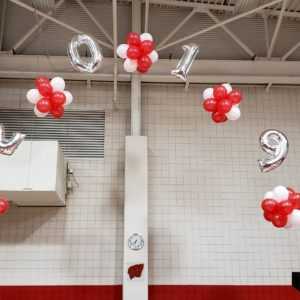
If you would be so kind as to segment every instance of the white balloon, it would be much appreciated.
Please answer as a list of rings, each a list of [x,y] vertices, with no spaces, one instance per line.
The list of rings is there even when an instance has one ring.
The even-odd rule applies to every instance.
[[[72,103],[73,101],[73,95],[68,91],[64,91],[65,97],[66,97],[66,101],[64,105],[65,106],[66,106]]]
[[[153,38],[151,34],[149,33],[144,33],[140,35],[140,40],[143,41],[148,40],[153,41]]]
[[[127,51],[129,47],[127,44],[120,44],[117,48],[116,53],[117,51],[117,54],[120,58],[125,59],[127,58]]]
[[[234,105],[231,109],[226,115],[228,119],[229,120],[234,121],[239,119],[241,115],[241,113],[239,107]]]
[[[222,84],[223,88],[224,86],[228,94],[233,90],[231,85],[229,83],[226,83]]]
[[[292,213],[288,216],[288,221],[285,227],[287,229],[288,229],[294,226],[299,225],[300,225],[300,210],[294,209]]]
[[[64,91],[65,87],[65,82],[63,78],[59,77],[54,77],[50,82],[50,83],[52,87],[54,92],[57,91]]]
[[[204,100],[215,97],[213,95],[213,88],[206,88],[203,92],[203,98]]]
[[[34,108],[34,112],[37,117],[44,117],[48,115],[48,113],[43,113],[38,110],[35,104]]]
[[[35,104],[39,101],[42,97],[37,89],[31,89],[27,92],[26,97],[27,99],[30,103]]]
[[[154,50],[148,55],[152,62],[153,63],[157,62],[159,58],[157,51]]]
[[[289,192],[286,187],[282,186],[278,186],[273,189],[274,196],[274,200],[279,201],[281,201],[288,200],[289,194]]]
[[[274,193],[271,191],[269,191],[265,193],[264,198],[265,199],[274,199]]]
[[[137,60],[128,59],[128,57],[124,62],[123,66],[124,66],[125,71],[131,73],[135,72],[137,69]]]

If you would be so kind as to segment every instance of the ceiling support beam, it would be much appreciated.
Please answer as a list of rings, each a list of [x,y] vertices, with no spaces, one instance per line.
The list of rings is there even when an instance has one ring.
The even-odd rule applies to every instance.
[[[44,17],[43,17],[30,29],[16,42],[12,48],[13,53],[16,53],[23,45],[27,40],[31,38],[34,33],[48,20]],[[50,10],[47,14],[48,16],[52,16],[55,11],[56,10],[61,7],[64,2],[64,0],[61,0],[55,5],[54,10]]]
[[[77,34],[81,34],[83,32],[82,31],[55,18],[46,14],[19,0],[8,0],[11,2],[23,8],[47,19],[63,27],[64,28],[69,30]],[[113,46],[101,40],[97,39],[95,40],[101,45],[109,49],[113,49]]]
[[[142,120],[141,116],[142,112],[141,107],[141,83],[140,76],[137,72],[137,74],[132,74],[131,87],[131,135],[141,135],[142,130],[141,125]],[[134,0],[132,3],[132,31],[140,33],[141,31],[141,17],[142,1],[138,0]]]
[[[288,51],[287,50],[286,54],[280,59],[284,61],[288,59],[288,57],[290,57],[300,46],[300,41],[298,42]]]
[[[151,0],[145,0],[145,19],[144,32],[149,32],[149,15],[150,3],[149,1]]]
[[[251,58],[255,58],[256,54],[243,42],[240,39],[240,38],[235,35],[226,25],[221,25],[222,29],[241,47]],[[212,13],[208,10],[207,12],[206,10],[206,14],[217,24],[221,23],[221,21]]]
[[[243,11],[243,10],[245,6],[246,5],[248,4],[248,0],[237,0],[234,6],[234,12],[237,13],[241,11]]]
[[[102,25],[94,16],[82,1],[83,0],[75,0],[82,9],[89,17],[96,26],[105,36],[110,42],[112,44],[113,44],[113,40],[109,33],[106,30]]]
[[[267,14],[263,11],[261,15],[263,19],[264,23],[265,40],[266,49],[266,53],[268,53],[270,45],[270,41],[269,28],[269,24],[268,20],[269,18]]]
[[[274,0],[272,1],[248,11],[237,15],[219,23],[206,28],[196,32],[183,38],[177,40],[171,43],[165,45],[158,49],[160,51],[162,50],[178,44],[186,41],[203,34],[228,24],[245,17],[262,10],[266,8],[267,7],[274,5],[283,1],[284,0]]]
[[[215,4],[206,4],[194,2],[185,1],[180,1],[160,0],[150,0],[150,3],[154,4],[158,4],[177,7],[193,8],[201,10],[206,9],[215,10],[219,10],[233,12],[234,10],[234,6],[225,5]],[[134,1],[136,0],[132,0],[130,1]],[[147,0],[143,0],[145,1]]]
[[[300,46],[300,41],[298,42],[289,50],[285,53],[281,59],[282,60],[284,61],[288,59],[288,57],[290,57]]]
[[[268,51],[267,57],[269,60],[272,56],[275,45],[276,42],[278,37],[279,33],[283,18],[283,15],[286,7],[287,1],[288,0],[283,0],[281,9],[280,14],[278,18],[274,32],[272,38]]]
[[[113,72],[114,72],[113,91],[113,103],[115,106],[116,108],[117,104],[117,100],[118,84],[118,65],[117,50],[118,42],[117,37],[118,33],[117,22],[117,0],[113,0],[112,2],[112,6],[113,24],[113,35],[114,55],[114,67]]]
[[[272,85],[271,81],[269,84],[268,82],[268,86],[267,84],[265,91],[266,89],[267,94],[269,92],[272,86]]]
[[[234,84],[261,84],[265,86],[271,82],[274,85],[300,85],[300,62],[293,61],[253,60],[255,61],[235,60],[195,60],[189,75],[189,83],[207,83],[212,84],[220,82],[230,82]],[[70,64],[67,56],[56,56],[14,55],[0,55],[0,78],[23,79],[33,79],[41,75],[51,77],[58,76],[57,72],[53,71],[53,65],[59,65],[59,75],[68,80],[72,80],[85,81],[89,80],[103,82],[101,81],[113,82],[114,78],[113,67],[114,69],[114,58],[106,58],[103,62],[101,72],[97,73],[84,73],[76,72]],[[143,82],[152,82],[175,83],[182,84],[181,80],[170,74],[170,71],[178,61],[174,59],[161,59],[159,64],[154,64],[149,71],[149,72],[141,76],[137,75],[136,80]],[[131,82],[131,75],[123,70],[121,61],[118,61],[118,82]],[[135,101],[137,107],[133,106],[139,112],[140,105],[139,97],[134,97],[131,99]],[[139,88],[138,84],[135,88]],[[141,123],[137,122],[135,125]]]
[[[5,26],[6,14],[7,4],[7,0],[2,0],[2,12],[1,16],[0,31],[0,51],[2,51],[3,47],[4,32]]]
[[[299,19],[300,17],[300,13],[295,11],[286,11],[283,13],[283,17],[294,18],[295,18]],[[270,16],[273,16],[278,17],[280,15],[281,11],[275,10],[276,9],[267,8],[263,10]]]
[[[198,10],[197,9],[193,9],[183,20],[179,23],[178,24],[163,40],[159,43],[157,47],[158,49],[160,48],[176,34],[187,22],[188,21],[193,17]]]
[[[166,0],[150,0],[151,3],[177,7],[189,8],[193,8],[201,10],[206,9],[210,10],[214,10],[224,12],[229,12],[234,14],[238,12],[239,11],[238,6],[238,4],[234,5],[228,5],[204,3],[190,2],[182,2]],[[295,18],[300,18],[300,13],[299,13],[297,8],[295,11],[285,11],[283,15],[284,17]],[[280,15],[280,11],[268,7],[264,9],[270,16],[278,16]],[[246,1],[250,1],[252,0],[248,0]],[[245,0],[240,0],[243,1]]]

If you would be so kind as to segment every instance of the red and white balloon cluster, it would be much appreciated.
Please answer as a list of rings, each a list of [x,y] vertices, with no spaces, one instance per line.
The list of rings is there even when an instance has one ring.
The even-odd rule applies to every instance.
[[[212,113],[211,116],[213,121],[217,123],[221,123],[230,120],[234,121],[239,119],[241,114],[239,107],[239,103],[242,101],[242,96],[241,92],[237,90],[233,90],[229,83],[224,83],[226,84],[219,85],[212,88],[208,88],[204,90],[203,95],[204,103],[203,101],[203,106],[205,110]]]
[[[119,57],[125,59],[123,66],[125,71],[131,73],[137,71],[141,73],[145,73],[148,71],[152,64],[158,61],[158,53],[154,50],[155,44],[154,44],[152,35],[148,33],[139,34],[135,32],[130,32],[127,36],[127,44],[120,44],[117,49],[117,53]]]
[[[0,197],[0,215],[2,215],[6,213],[8,211],[9,207],[9,202],[7,198],[5,197]]]
[[[289,228],[295,225],[300,225],[300,193],[295,192],[293,189],[282,186],[276,186],[273,190],[266,193],[262,202],[261,201],[261,206],[264,212],[264,217],[267,221],[272,223],[275,227],[282,228],[282,227]]]
[[[51,81],[46,77],[40,77],[36,78],[35,83],[36,89],[30,89],[27,93],[26,97],[29,102],[35,105],[34,112],[37,117],[45,117],[50,113],[55,118],[61,118],[64,113],[64,107],[72,103],[73,99],[72,95],[69,91],[65,91],[65,82],[63,78],[59,77],[54,77]]]

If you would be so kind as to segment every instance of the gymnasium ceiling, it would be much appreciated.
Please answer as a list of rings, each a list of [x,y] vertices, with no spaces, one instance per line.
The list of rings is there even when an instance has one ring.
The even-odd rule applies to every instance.
[[[276,60],[300,60],[300,46],[287,57],[284,56],[300,41],[300,0],[285,0],[228,24],[225,28],[219,27],[180,43],[172,45],[160,51],[160,58],[178,58],[182,55],[181,44],[193,42],[199,45],[200,53],[198,59],[225,60],[247,60],[265,58]],[[186,18],[186,23],[163,45],[165,45],[222,21],[246,12],[266,3],[271,3],[271,0],[215,0],[211,1],[197,0],[149,0],[149,30],[159,45],[178,24]],[[9,0],[0,0],[0,14],[3,32],[2,47],[1,52],[28,55],[66,56],[67,44],[75,33],[51,21],[46,21],[23,41],[22,40],[31,29],[41,21],[43,17],[21,7]],[[55,1],[57,8],[49,9],[53,0],[18,0],[32,7],[38,3],[47,7],[39,6],[40,10],[45,13],[51,12],[54,18],[81,31],[92,35],[105,43],[112,44],[107,37],[102,33],[78,2],[82,2],[111,38],[113,32],[112,1],[106,0],[65,0]],[[125,36],[131,29],[131,1],[118,1],[118,16],[117,20],[118,36],[118,43],[124,42]],[[113,57],[113,50],[102,46],[104,57]],[[268,51],[277,25],[278,29],[271,53],[268,58]],[[144,0],[142,16],[142,24],[144,24],[146,4]]]

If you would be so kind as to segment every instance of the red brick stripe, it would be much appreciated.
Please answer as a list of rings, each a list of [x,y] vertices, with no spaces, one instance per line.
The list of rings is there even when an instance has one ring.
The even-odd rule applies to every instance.
[[[155,285],[149,287],[149,300],[300,300],[300,292],[289,286],[218,286],[196,285],[192,286],[178,285],[167,286],[163,285]],[[0,300],[103,300],[122,300],[122,286],[113,285],[115,286],[0,286]]]

